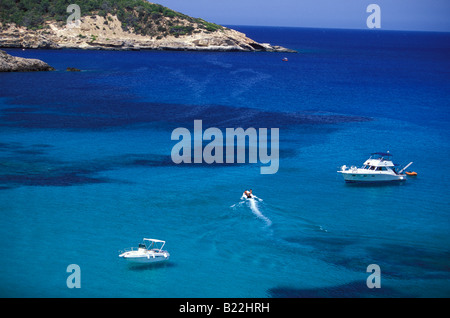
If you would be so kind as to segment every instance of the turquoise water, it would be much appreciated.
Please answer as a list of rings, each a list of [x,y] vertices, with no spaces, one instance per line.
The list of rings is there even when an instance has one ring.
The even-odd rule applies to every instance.
[[[237,27],[255,40],[283,45],[299,50],[300,54],[256,53],[130,52],[20,50],[8,49],[9,54],[42,59],[56,68],[56,72],[0,74],[0,296],[5,297],[446,297],[450,296],[449,191],[445,170],[449,163],[450,40],[448,34],[278,28]],[[260,164],[173,164],[169,153],[176,142],[170,139],[173,129],[184,126],[192,131],[194,118],[203,120],[203,128],[280,128],[280,168],[276,174],[260,175]],[[358,186],[346,184],[336,172],[341,165],[361,165],[372,152],[389,150],[398,164],[415,163],[410,168],[419,174],[402,184]],[[172,259],[161,266],[131,267],[118,258],[119,250],[136,245],[145,237],[164,239]],[[75,263],[81,268],[81,289],[68,289],[66,267]],[[381,289],[367,288],[367,265],[378,264],[381,270]],[[260,198],[254,202],[240,200],[243,190],[250,188]],[[80,73],[64,72],[67,66],[83,69]]]

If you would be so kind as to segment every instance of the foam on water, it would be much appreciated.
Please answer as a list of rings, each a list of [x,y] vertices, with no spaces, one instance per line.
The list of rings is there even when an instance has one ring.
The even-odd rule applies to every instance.
[[[272,221],[261,212],[259,206],[259,202],[263,202],[263,199],[260,198],[254,195],[253,194],[251,198],[247,198],[245,194],[243,194],[241,198],[241,201],[237,203],[232,205],[231,208],[235,210],[238,208],[240,208],[244,207],[250,209],[251,212],[258,218],[264,221],[267,227],[272,225]]]

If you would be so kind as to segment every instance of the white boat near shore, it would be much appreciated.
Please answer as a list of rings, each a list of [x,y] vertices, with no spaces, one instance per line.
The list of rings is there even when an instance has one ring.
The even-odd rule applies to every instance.
[[[392,156],[389,152],[385,153],[378,152],[376,153],[372,153],[370,158],[366,160],[361,168],[354,166],[348,167],[344,164],[338,172],[343,175],[345,181],[349,183],[362,182],[378,182],[401,181],[406,181],[407,175],[402,173],[414,162],[411,162],[402,169],[398,171],[396,170],[397,166],[392,162]]]

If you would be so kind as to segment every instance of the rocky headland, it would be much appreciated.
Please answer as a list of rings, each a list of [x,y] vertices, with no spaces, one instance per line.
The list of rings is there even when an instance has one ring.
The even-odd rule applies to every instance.
[[[244,34],[235,30],[184,15],[159,5],[150,3],[144,0],[130,0],[126,6],[113,6],[106,1],[98,1],[98,11],[95,7],[86,13],[81,4],[81,12],[85,12],[79,19],[79,23],[69,23],[61,18],[68,17],[69,13],[62,13],[58,16],[58,8],[54,9],[56,13],[52,13],[52,7],[44,9],[38,6],[28,8],[28,12],[21,16],[21,11],[11,8],[11,15],[0,16],[0,47],[6,48],[83,49],[110,50],[170,50],[203,51],[282,52],[288,53],[296,51],[267,43],[259,43],[249,38]],[[19,17],[12,19],[15,14]]]
[[[50,71],[55,69],[46,63],[40,60],[36,59],[30,59],[12,56],[8,54],[4,51],[0,50],[0,72],[16,72],[20,71],[24,72],[31,71]]]

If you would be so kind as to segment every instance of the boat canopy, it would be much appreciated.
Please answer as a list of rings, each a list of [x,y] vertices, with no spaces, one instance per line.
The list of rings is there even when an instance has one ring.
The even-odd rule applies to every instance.
[[[142,239],[145,241],[149,241],[156,242],[165,243],[165,241],[154,239],[146,238]]]
[[[151,244],[146,248],[148,249],[152,248],[154,245],[161,253],[161,251],[165,244],[165,241],[161,240],[146,238],[143,239],[144,243],[147,241],[151,242]],[[154,243],[162,243],[160,244],[156,244]],[[159,245],[161,246],[158,246]]]

